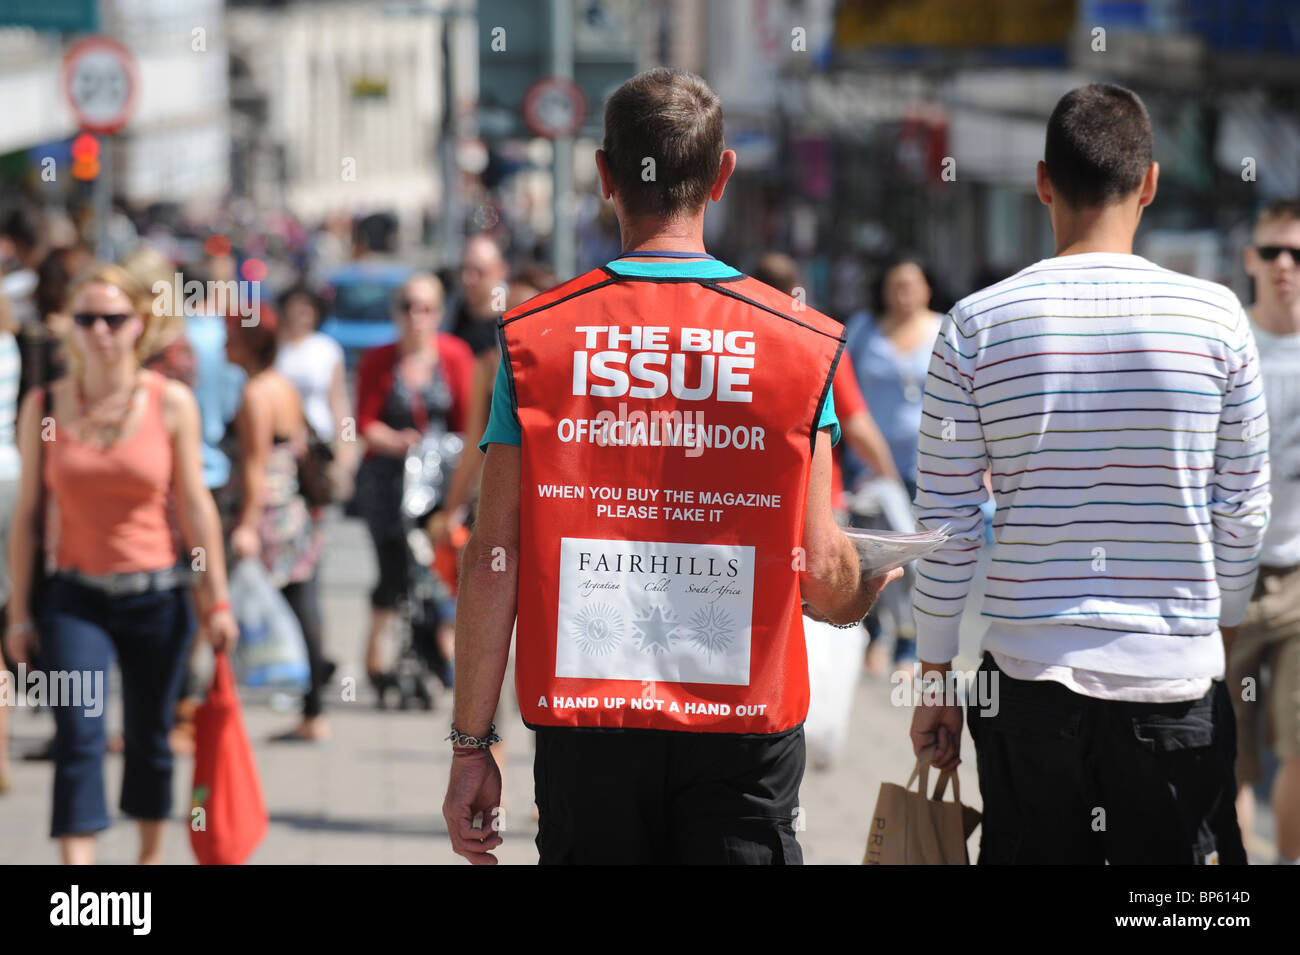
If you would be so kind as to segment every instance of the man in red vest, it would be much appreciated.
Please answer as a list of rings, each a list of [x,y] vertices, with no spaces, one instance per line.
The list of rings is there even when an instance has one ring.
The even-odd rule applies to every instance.
[[[715,260],[703,250],[703,215],[709,200],[719,201],[737,158],[724,144],[720,102],[700,77],[660,68],[627,80],[606,102],[604,147],[595,156],[603,190],[619,219],[624,255],[508,311],[500,321],[501,360],[486,434],[480,510],[462,561],[452,768],[444,812],[455,851],[476,863],[495,863],[501,780],[487,747],[517,620],[516,691],[524,722],[537,732],[535,770],[542,863],[802,862],[793,827],[803,769],[808,680],[801,607],[837,625],[859,622],[893,574],[864,581],[855,549],[834,522],[830,504],[831,445],[839,438],[830,386],[843,344],[840,324]]]

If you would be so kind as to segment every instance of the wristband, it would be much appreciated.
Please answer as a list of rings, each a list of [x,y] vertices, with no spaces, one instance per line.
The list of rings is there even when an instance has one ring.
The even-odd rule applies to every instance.
[[[216,603],[209,607],[204,614],[205,620],[209,619],[216,613],[223,611],[228,611],[232,609],[229,600],[224,600]]]
[[[31,632],[34,631],[34,624],[29,620],[21,622],[10,624],[5,631],[7,635]]]

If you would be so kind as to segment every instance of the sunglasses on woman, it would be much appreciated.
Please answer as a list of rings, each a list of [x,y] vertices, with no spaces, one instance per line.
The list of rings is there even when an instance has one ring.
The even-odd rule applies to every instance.
[[[1284,251],[1289,252],[1293,262],[1300,264],[1300,248],[1270,245],[1256,246],[1257,253],[1264,261],[1273,261]]]
[[[102,313],[83,312],[74,314],[73,318],[78,326],[88,329],[93,328],[99,319],[103,319],[111,331],[116,331],[121,328],[124,323],[130,319],[132,315],[125,313],[106,314]]]
[[[432,313],[437,311],[437,307],[428,303],[408,300],[403,299],[398,303],[400,311],[404,313],[419,312],[425,312]]]

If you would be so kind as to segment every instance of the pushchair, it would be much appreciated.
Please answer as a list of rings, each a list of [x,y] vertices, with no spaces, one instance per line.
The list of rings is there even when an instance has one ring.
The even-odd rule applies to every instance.
[[[452,474],[465,448],[462,435],[446,432],[432,432],[409,450],[405,459],[400,514],[407,555],[407,588],[397,608],[395,642],[398,650],[391,680],[379,691],[378,706],[386,709],[388,689],[396,690],[398,710],[415,706],[432,711],[436,702],[429,685],[435,677],[445,691],[452,688],[452,663],[438,648],[437,633],[445,623],[454,622],[455,598],[450,584],[435,569],[434,546],[425,529],[428,519],[443,503]]]

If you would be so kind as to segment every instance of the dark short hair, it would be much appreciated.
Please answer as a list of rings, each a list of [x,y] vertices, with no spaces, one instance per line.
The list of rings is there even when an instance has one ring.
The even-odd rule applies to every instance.
[[[921,254],[913,250],[899,250],[890,255],[881,265],[872,282],[870,306],[875,312],[878,319],[885,311],[884,294],[885,282],[889,274],[898,267],[909,264],[916,265],[930,289],[930,307],[932,311],[946,312],[952,303],[944,287],[926,258]]]
[[[1271,200],[1261,207],[1256,217],[1255,225],[1258,226],[1269,222],[1284,221],[1300,221],[1300,197]]]
[[[799,283],[799,275],[798,266],[792,258],[784,253],[772,251],[762,255],[752,274],[753,278],[787,295],[792,295],[795,288]]]
[[[305,298],[316,313],[316,324],[319,325],[325,313],[326,307],[322,296],[311,286],[305,282],[299,281],[287,288],[279,297],[277,301],[278,311],[282,314],[286,312],[288,304],[296,298]]]
[[[1140,186],[1153,159],[1153,142],[1150,118],[1142,101],[1131,90],[1112,84],[1096,83],[1074,89],[1061,98],[1048,120],[1044,157],[1048,177],[1055,191],[1072,207],[1083,208],[1102,206],[1129,194]]]
[[[545,291],[558,284],[558,278],[553,268],[543,262],[533,261],[527,261],[515,268],[511,280],[528,285],[540,291]]]
[[[42,217],[28,205],[20,205],[8,211],[0,225],[0,234],[25,250],[35,249],[41,244],[43,229]]]
[[[626,211],[634,215],[649,215],[667,219],[695,211],[705,203],[719,171],[725,146],[721,101],[701,77],[680,69],[656,68],[633,76],[610,95],[605,104],[603,149],[608,159],[614,185]],[[654,180],[643,179],[646,158],[654,161]]]
[[[53,313],[62,311],[67,305],[69,287],[74,277],[68,265],[68,249],[54,249],[46,254],[36,269],[37,283],[34,294],[35,305],[40,318],[44,320]]]

